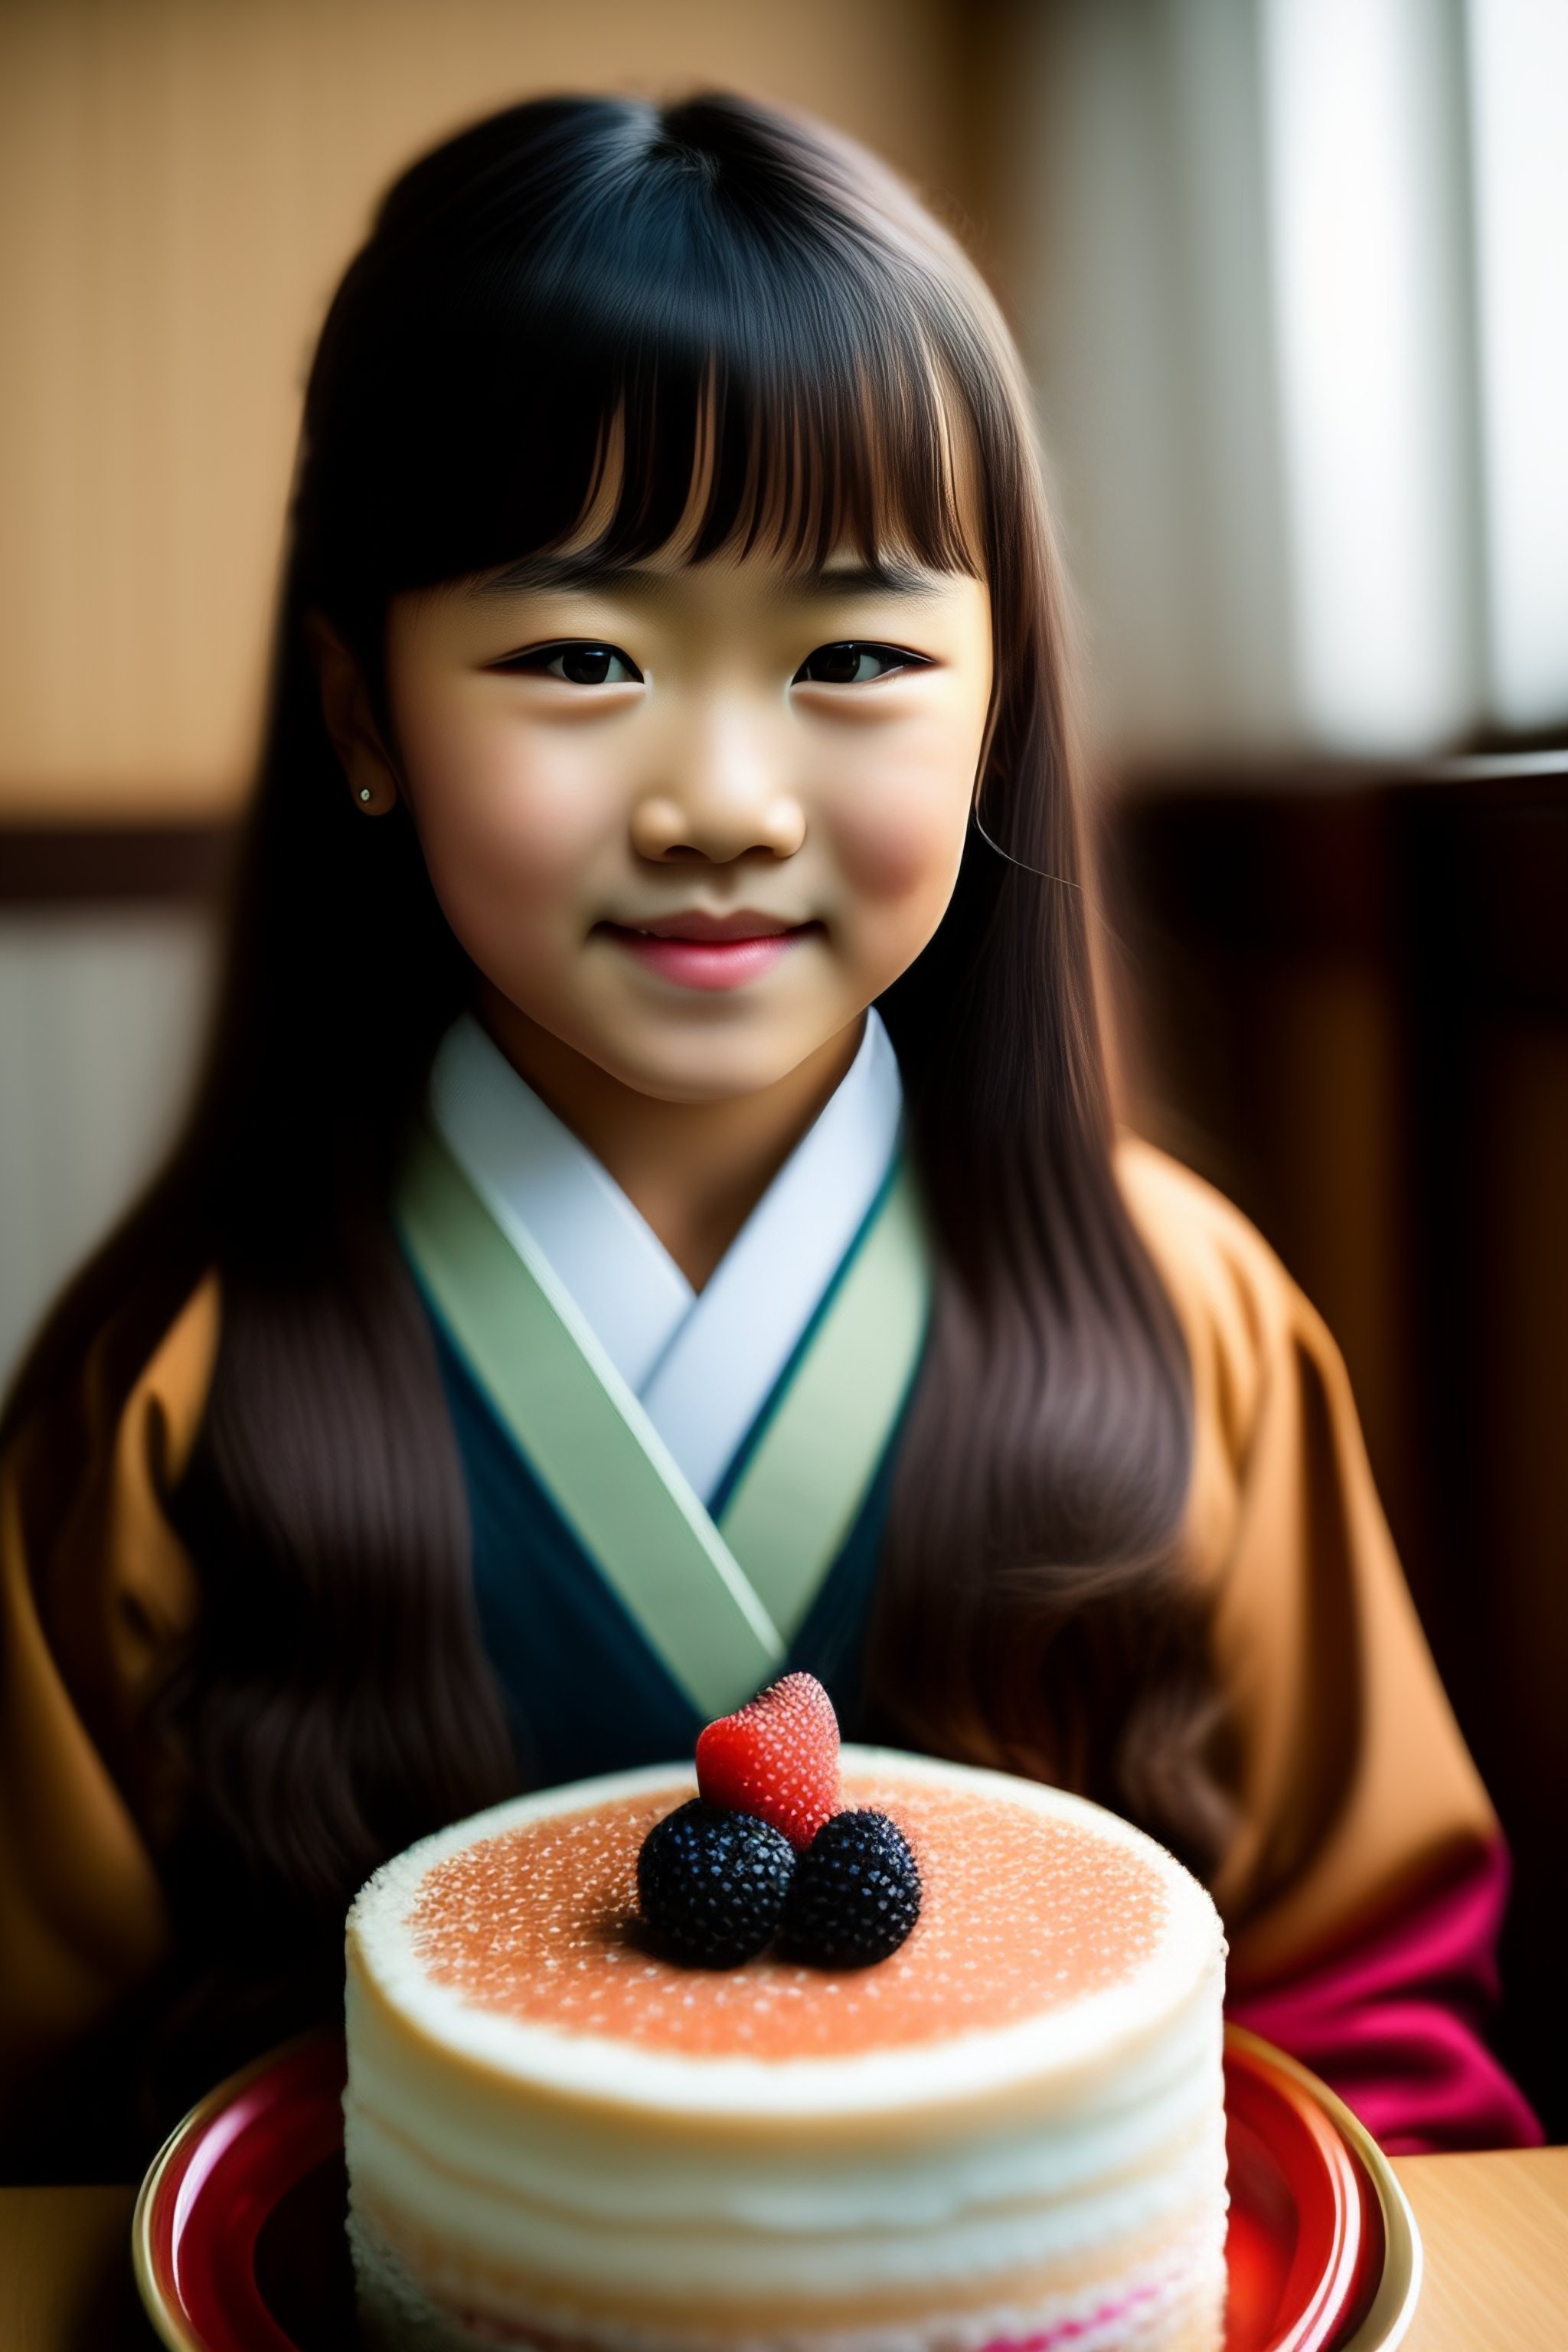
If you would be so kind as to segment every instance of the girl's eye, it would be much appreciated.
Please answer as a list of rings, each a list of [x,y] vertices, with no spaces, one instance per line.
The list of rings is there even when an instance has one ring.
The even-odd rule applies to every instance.
[[[523,672],[557,677],[578,687],[642,683],[642,674],[627,656],[611,646],[586,641],[568,641],[537,646],[508,657],[494,667],[506,672]]]
[[[801,666],[791,682],[848,686],[873,682],[900,669],[929,667],[924,658],[901,648],[887,645],[853,641],[818,646]]]

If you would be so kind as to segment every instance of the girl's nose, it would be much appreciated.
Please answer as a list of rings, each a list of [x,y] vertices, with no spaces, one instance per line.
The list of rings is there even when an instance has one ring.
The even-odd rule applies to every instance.
[[[672,744],[660,782],[637,797],[631,817],[632,843],[638,856],[659,862],[692,858],[722,865],[757,850],[782,860],[800,850],[805,836],[805,817],[798,796],[752,730],[732,722],[711,724]]]

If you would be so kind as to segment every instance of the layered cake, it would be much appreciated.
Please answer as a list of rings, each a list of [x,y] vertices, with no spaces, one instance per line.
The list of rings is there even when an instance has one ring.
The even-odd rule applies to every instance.
[[[353,1906],[348,1936],[350,2224],[366,2336],[398,2348],[512,2345],[625,2352],[962,2352],[1219,2346],[1226,2204],[1221,2055],[1222,1934],[1208,1895],[1164,1850],[1104,1811],[1034,1783],[886,1751],[848,1748],[841,1755],[837,1820],[780,1816],[790,1843],[749,1813],[694,1801],[693,1775],[660,1768],[522,1798],[429,1839],[378,1872]],[[698,1912],[689,1937],[659,1918],[660,1889],[694,1853]],[[794,1899],[837,1838],[811,1907]],[[754,1957],[708,1948],[738,1931]]]

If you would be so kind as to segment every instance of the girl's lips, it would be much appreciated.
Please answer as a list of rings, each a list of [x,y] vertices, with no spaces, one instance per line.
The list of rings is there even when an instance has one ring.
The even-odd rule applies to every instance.
[[[607,923],[602,927],[607,936],[650,971],[677,984],[705,992],[739,988],[770,970],[816,925],[802,925],[779,932],[725,940],[661,937]]]

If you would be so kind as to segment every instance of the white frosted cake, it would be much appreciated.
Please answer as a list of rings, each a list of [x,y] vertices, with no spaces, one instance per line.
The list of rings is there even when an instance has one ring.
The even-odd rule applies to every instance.
[[[890,1816],[919,1864],[920,1916],[898,1950],[867,1968],[815,1967],[766,1951],[732,1968],[691,1967],[660,1953],[637,1918],[637,1856],[650,1828],[693,1794],[693,1776],[673,1766],[583,1784],[509,1803],[424,1842],[378,1872],[354,1905],[348,1933],[346,2142],[361,2312],[371,2342],[402,2348],[512,2345],[616,2352],[1035,2352],[1219,2347],[1222,2332],[1226,2202],[1221,2039],[1224,1937],[1209,1896],[1164,1850],[1104,1811],[1033,1783],[881,1750],[844,1749],[842,1802]]]

